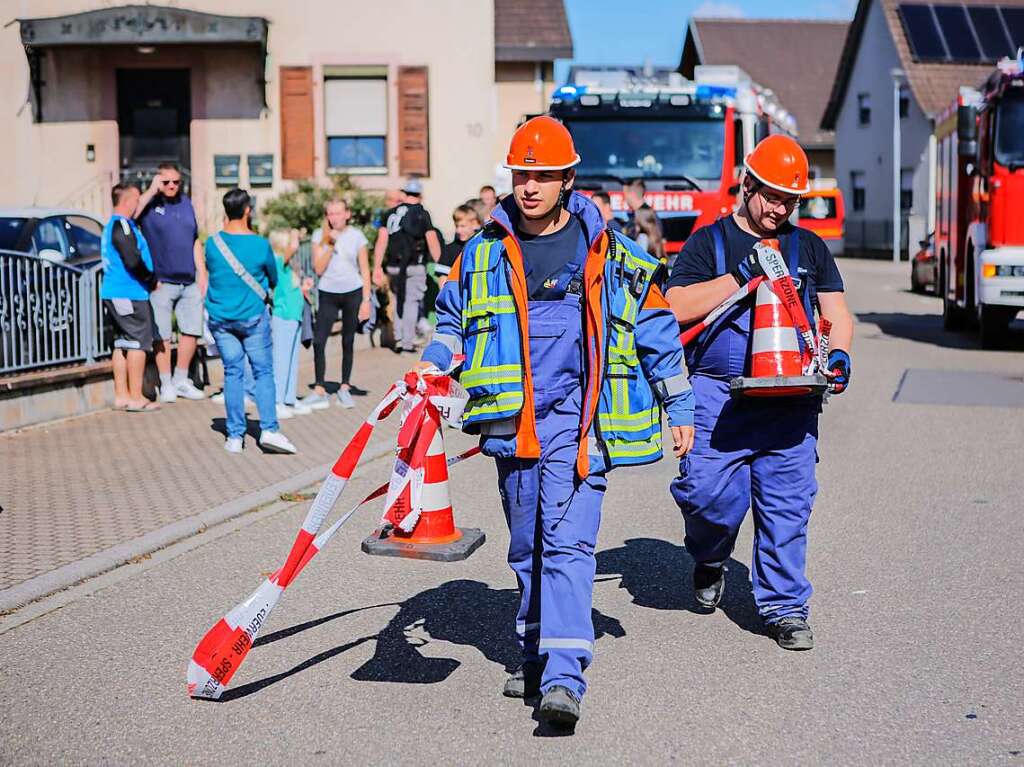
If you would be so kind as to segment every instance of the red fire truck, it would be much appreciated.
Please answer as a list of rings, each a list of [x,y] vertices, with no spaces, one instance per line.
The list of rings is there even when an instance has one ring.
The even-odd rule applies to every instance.
[[[980,89],[961,88],[956,102],[937,118],[934,132],[937,146],[935,250],[939,264],[938,291],[942,297],[944,326],[952,330],[976,326],[985,349],[1001,345],[1009,324],[1024,305],[1024,154],[1024,67],[1020,58],[1002,60]]]
[[[759,87],[737,66],[697,66],[693,82],[674,71],[613,68],[575,68],[570,83],[554,92],[550,112],[568,126],[583,162],[577,168],[576,188],[586,194],[607,191],[614,211],[624,216],[627,210],[622,193],[623,183],[640,177],[646,183],[645,201],[657,212],[665,236],[667,253],[677,253],[691,232],[734,210],[745,156],[759,139],[775,131],[796,135],[796,121],[778,104],[771,91]]]

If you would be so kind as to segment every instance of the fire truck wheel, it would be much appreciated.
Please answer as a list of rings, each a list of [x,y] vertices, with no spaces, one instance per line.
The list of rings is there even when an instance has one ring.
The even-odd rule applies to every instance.
[[[946,276],[944,273],[940,277],[940,288],[943,304],[943,326],[945,330],[952,331],[963,330],[966,324],[964,311],[956,304],[955,300],[949,298]]]

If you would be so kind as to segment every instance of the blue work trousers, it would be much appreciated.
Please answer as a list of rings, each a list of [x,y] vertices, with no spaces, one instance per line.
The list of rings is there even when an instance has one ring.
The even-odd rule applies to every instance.
[[[222,359],[224,370],[224,395],[226,414],[226,428],[228,437],[243,437],[246,431],[244,380],[246,360],[251,366],[254,378],[254,394],[260,418],[260,431],[275,431],[279,428],[276,415],[271,326],[269,313],[265,311],[260,316],[249,320],[233,321],[209,321],[209,326]]]
[[[768,400],[730,398],[727,381],[694,374],[691,379],[695,395],[695,442],[693,450],[680,461],[680,474],[671,484],[671,493],[681,509],[685,525],[685,546],[697,563],[720,566],[730,558],[740,526],[749,507],[754,513],[754,535],[751,576],[754,599],[760,615],[769,624],[788,616],[807,617],[812,588],[805,574],[808,523],[817,489],[815,475],[819,402],[816,398]]]
[[[497,458],[499,489],[510,534],[508,561],[517,577],[521,598],[515,626],[525,661],[546,661],[541,682],[542,693],[557,685],[565,686],[581,697],[587,689],[583,673],[592,660],[594,641],[592,610],[593,580],[596,569],[595,552],[606,480],[602,473],[578,482],[575,470],[581,418],[582,335],[579,296],[570,295],[560,301],[534,301],[529,304],[530,351],[534,386],[534,403],[541,454],[539,459]]]

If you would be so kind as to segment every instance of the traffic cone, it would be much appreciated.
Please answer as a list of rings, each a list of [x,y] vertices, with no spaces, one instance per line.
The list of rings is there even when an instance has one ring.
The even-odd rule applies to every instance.
[[[369,554],[441,561],[458,561],[466,558],[486,540],[482,530],[469,528],[460,529],[455,526],[448,484],[448,469],[439,416],[435,408],[428,406],[416,437],[408,447],[399,450],[392,482],[397,492],[389,492],[381,527],[362,542],[362,550]]]
[[[823,392],[827,386],[826,379],[820,375],[804,375],[798,335],[793,319],[768,282],[762,282],[757,289],[752,329],[751,376],[734,378],[730,383],[730,393],[735,396],[767,397],[806,396]]]

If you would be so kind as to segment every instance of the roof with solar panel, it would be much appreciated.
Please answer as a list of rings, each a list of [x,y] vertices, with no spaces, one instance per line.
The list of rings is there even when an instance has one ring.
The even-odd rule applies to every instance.
[[[1016,60],[1018,48],[1024,45],[1024,0],[1006,0],[997,3],[972,0],[957,2],[900,2],[896,0],[860,0],[845,43],[839,69],[822,125],[826,129],[834,128],[857,53],[870,7],[873,2],[880,3],[909,85],[918,104],[925,114],[933,118],[944,110],[961,86],[980,86],[998,61],[1006,57]]]

